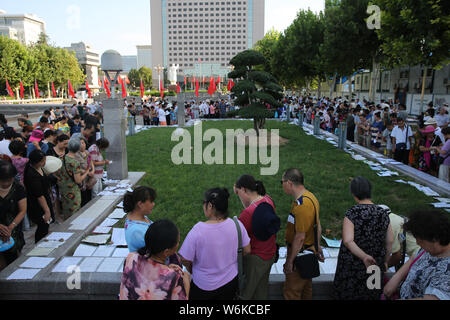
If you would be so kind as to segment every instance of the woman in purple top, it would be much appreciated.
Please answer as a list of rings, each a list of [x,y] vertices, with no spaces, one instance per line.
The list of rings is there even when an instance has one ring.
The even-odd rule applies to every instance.
[[[203,210],[205,215],[208,220],[205,222],[199,222],[191,229],[184,241],[179,253],[182,257],[182,261],[185,266],[192,275],[192,282],[191,286],[190,299],[195,300],[230,300],[235,297],[238,287],[238,266],[237,262],[238,240],[238,234],[235,222],[228,217],[228,202],[229,194],[226,188],[214,188],[209,190],[205,194],[203,204]],[[243,255],[249,254],[251,250],[250,245],[250,239],[245,228],[239,220],[242,237]]]

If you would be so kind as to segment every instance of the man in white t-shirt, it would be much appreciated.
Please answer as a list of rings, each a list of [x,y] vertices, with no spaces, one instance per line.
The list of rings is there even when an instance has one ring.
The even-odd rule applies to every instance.
[[[449,116],[446,113],[446,109],[443,105],[443,107],[439,108],[439,113],[433,118],[437,121],[437,125],[442,129],[448,126],[450,122]]]
[[[158,112],[159,123],[161,126],[165,126],[167,125],[166,118],[166,113],[163,108],[164,107],[160,107],[157,112]]]
[[[411,128],[406,124],[404,118],[397,118],[397,126],[395,126],[391,133],[392,141],[392,151],[394,155],[394,159],[397,161],[402,162],[408,166],[409,160],[409,153],[412,145],[412,141],[413,133]]]

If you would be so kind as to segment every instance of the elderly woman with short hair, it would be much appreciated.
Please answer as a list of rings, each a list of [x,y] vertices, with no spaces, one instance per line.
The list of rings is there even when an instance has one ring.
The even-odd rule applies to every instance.
[[[393,240],[393,236],[389,216],[386,210],[374,204],[371,200],[371,184],[365,177],[358,177],[353,179],[350,185],[350,190],[353,197],[357,204],[350,208],[346,213],[343,224],[343,238],[339,252],[336,271],[334,281],[335,297],[339,300],[379,300],[382,292],[382,282],[383,274],[386,270],[388,261],[390,257]],[[376,281],[381,287],[372,289],[368,287],[369,277],[373,277],[374,271],[367,273],[368,268],[373,265],[378,266],[379,270]]]
[[[81,145],[80,139],[75,138],[69,140],[68,147],[68,153],[64,156],[62,168],[57,172],[58,184],[60,192],[62,205],[62,216],[64,220],[66,220],[77,211],[81,208],[81,192],[79,186],[88,175],[89,171],[82,172],[80,164],[77,160],[77,153],[80,149]]]
[[[423,300],[450,300],[450,275],[448,270],[450,270],[450,220],[447,213],[436,211],[419,211],[412,214],[404,225],[404,229],[412,234],[416,239],[417,244],[423,249],[418,252],[416,257],[411,257],[409,261],[398,271],[384,287],[384,295],[388,298],[392,296],[400,286],[400,299]]]

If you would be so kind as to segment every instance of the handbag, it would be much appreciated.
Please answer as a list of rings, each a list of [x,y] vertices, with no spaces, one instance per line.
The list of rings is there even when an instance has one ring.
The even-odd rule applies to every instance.
[[[407,144],[406,142],[404,143],[397,143],[396,146],[396,150],[403,151],[405,151],[407,148]],[[407,142],[408,138],[408,132],[409,126],[407,125],[406,135],[406,139],[405,139]]]
[[[241,295],[243,291],[245,284],[245,278],[243,272],[243,254],[242,239],[241,230],[236,216],[234,216],[233,219],[236,225],[236,227],[238,235],[238,283],[238,289],[235,298],[237,300],[242,300],[242,296]]]
[[[314,207],[315,214],[314,227],[313,225],[314,233],[314,242],[315,252],[309,250],[302,250],[297,256],[294,260],[294,265],[299,273],[301,278],[306,279],[311,279],[320,276],[319,260],[317,256],[318,248],[317,225],[317,214],[315,205],[311,198],[304,196],[305,198],[309,199],[312,203]],[[305,251],[310,251],[308,252],[305,253]]]

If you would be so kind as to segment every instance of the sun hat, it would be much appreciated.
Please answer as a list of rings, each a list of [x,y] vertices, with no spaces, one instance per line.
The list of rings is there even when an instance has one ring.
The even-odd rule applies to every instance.
[[[62,162],[59,158],[52,156],[46,156],[46,163],[44,167],[42,168],[43,170],[47,175],[50,174],[54,173],[59,170],[62,166]]]
[[[258,205],[254,211],[252,218],[252,229],[253,233],[257,239],[261,241],[265,241],[269,239],[273,235],[277,233],[280,228],[280,218],[276,214],[273,208],[268,202],[263,202]]]
[[[44,134],[41,130],[37,129],[35,130],[33,130],[31,135],[29,139],[29,142],[40,141],[44,138]]]
[[[437,122],[434,118],[430,118],[423,124],[426,125],[430,125],[437,124]]]
[[[433,127],[435,126],[429,125],[427,126],[426,126],[424,130],[421,130],[421,132],[425,134],[428,133],[434,133],[436,129]]]

